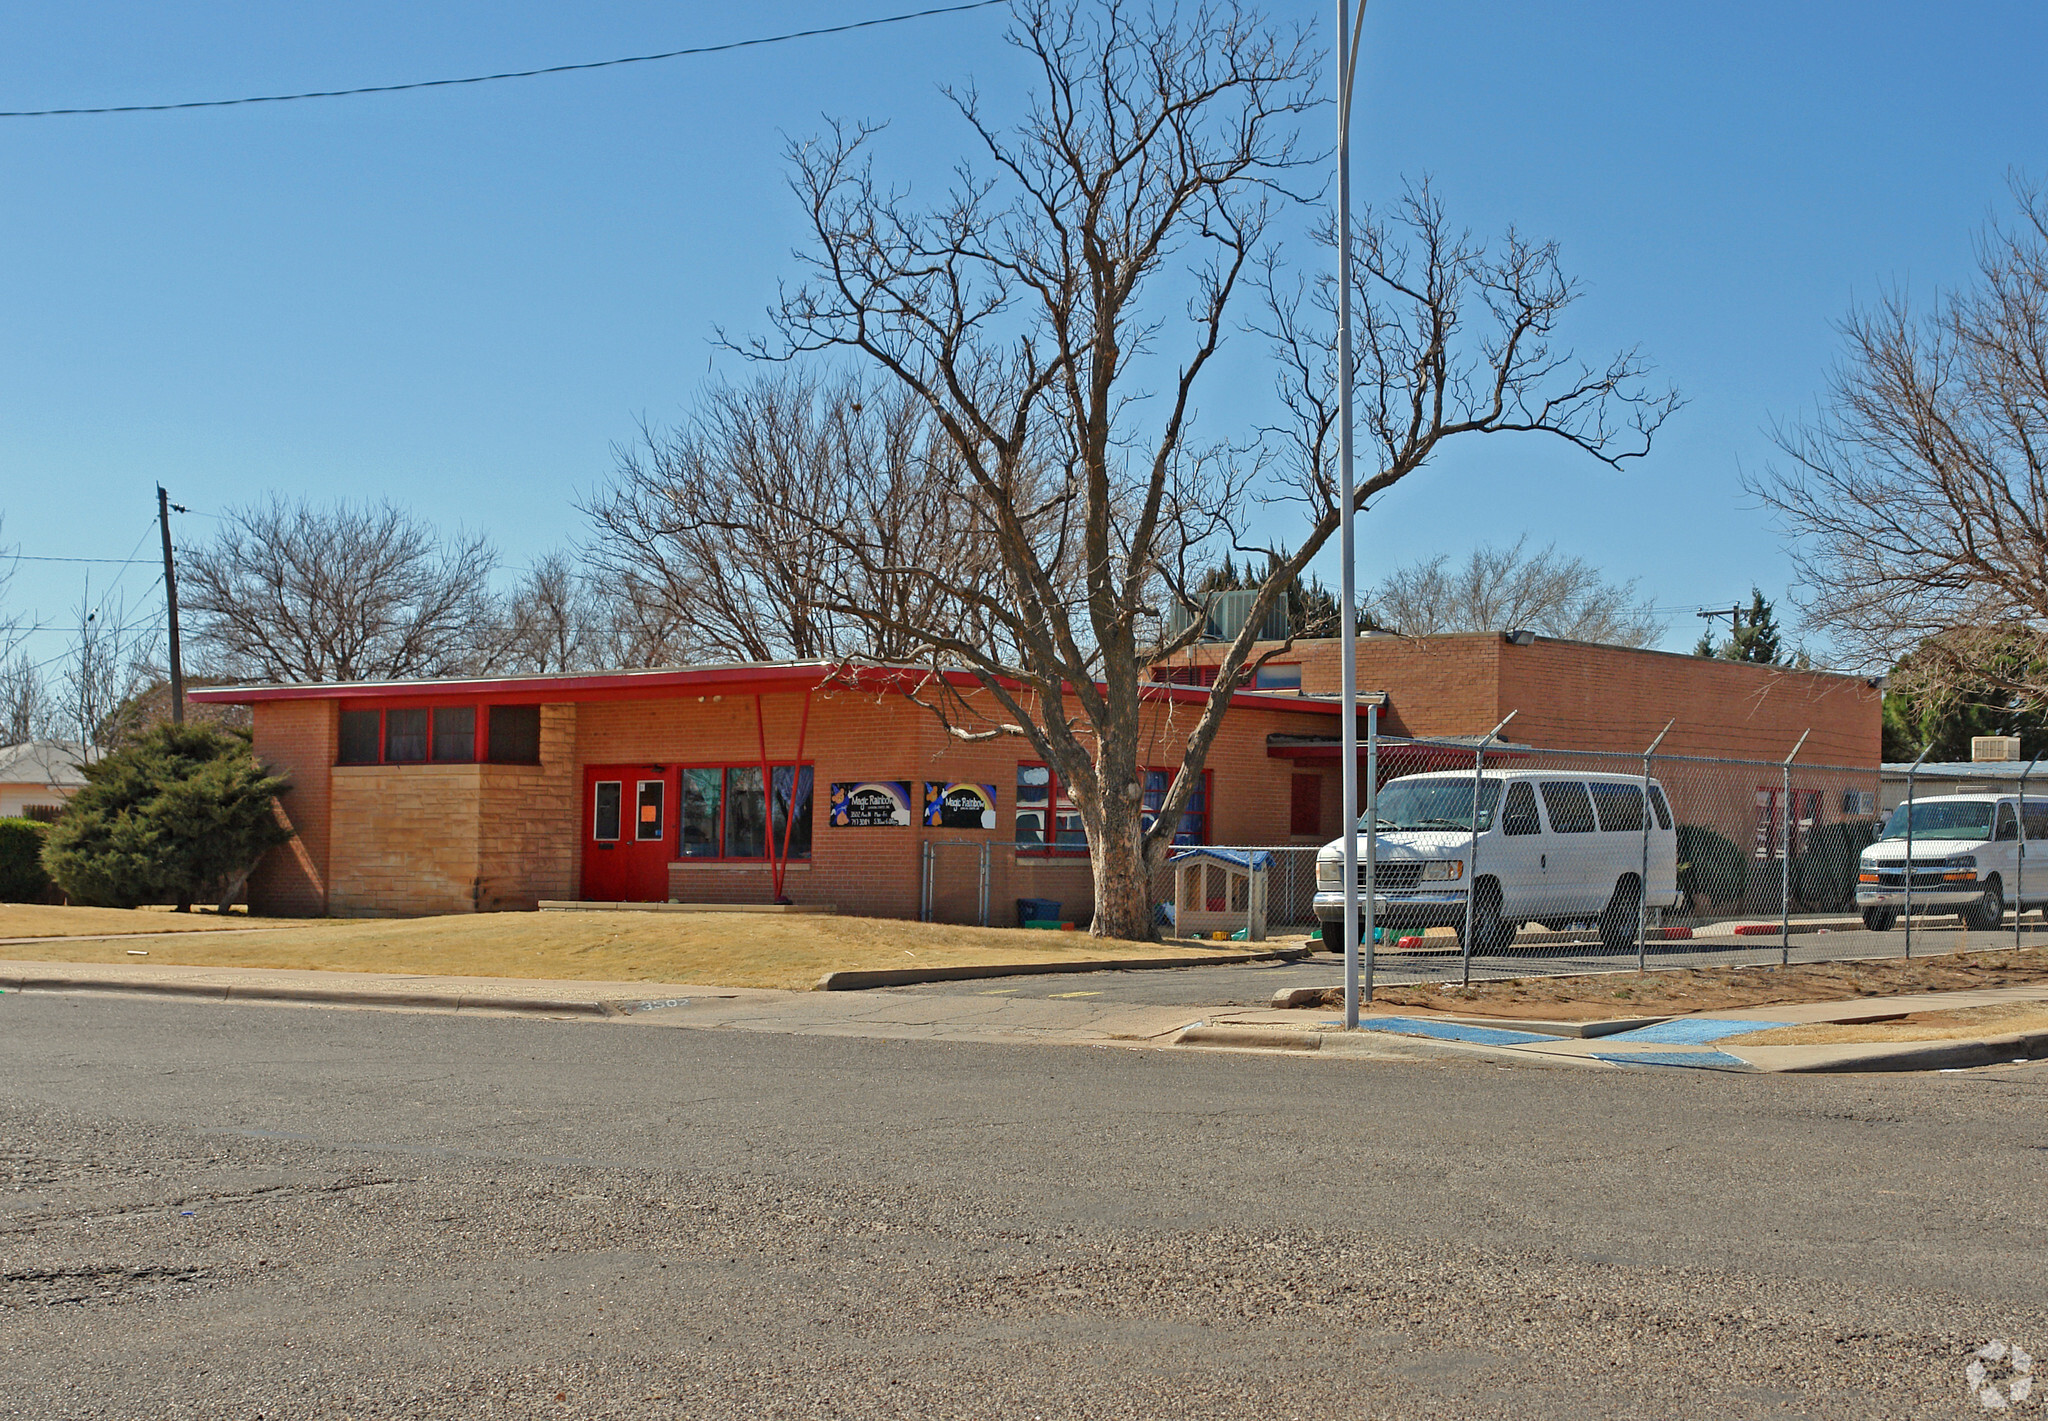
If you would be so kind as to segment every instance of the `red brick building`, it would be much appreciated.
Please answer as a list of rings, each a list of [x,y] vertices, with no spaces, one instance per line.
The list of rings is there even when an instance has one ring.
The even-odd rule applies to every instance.
[[[1054,778],[1020,737],[963,742],[907,696],[921,674],[804,663],[386,684],[205,688],[192,700],[252,707],[256,753],[292,780],[281,806],[298,836],[263,863],[250,885],[251,906],[269,913],[356,915],[530,908],[543,899],[829,904],[851,914],[967,921],[1013,922],[1016,899],[1055,899],[1072,919],[1088,916],[1092,882],[1077,821]],[[1809,729],[1803,764],[1868,767],[1868,778],[1802,770],[1793,785],[1798,835],[1877,783],[1880,691],[1859,678],[1537,638],[1521,646],[1489,633],[1410,640],[1372,635],[1359,642],[1359,688],[1387,694],[1380,727],[1387,737],[1480,737],[1514,709],[1510,738],[1521,746],[1638,754],[1669,720],[1663,753],[1780,761]],[[1265,668],[1264,687],[1238,693],[1210,754],[1202,792],[1179,829],[1183,843],[1318,846],[1340,833],[1338,642],[1301,642]],[[1760,824],[1764,857],[1784,802],[1773,775],[1737,766],[1672,789],[1681,814],[1743,843]],[[1207,694],[1196,685],[1159,684],[1147,704],[1148,794],[1163,792]],[[1214,647],[1158,669],[1161,680],[1213,681]],[[1390,745],[1382,774],[1421,769],[1428,761]]]
[[[528,908],[549,899],[831,904],[844,913],[908,918],[925,906],[940,920],[978,920],[980,845],[988,844],[990,922],[1011,923],[1017,898],[1055,899],[1070,919],[1088,917],[1092,879],[1077,823],[1055,780],[1020,737],[963,742],[907,696],[918,675],[806,663],[460,681],[206,689],[193,699],[252,706],[256,754],[292,781],[280,805],[298,836],[263,863],[249,885],[251,907],[267,913],[365,915]],[[1339,831],[1336,775],[1268,755],[1268,738],[1332,734],[1337,707],[1314,699],[1241,692],[1212,748],[1201,795],[1180,826],[1187,843],[1324,842]],[[1165,790],[1206,693],[1160,685],[1147,703],[1148,794]]]

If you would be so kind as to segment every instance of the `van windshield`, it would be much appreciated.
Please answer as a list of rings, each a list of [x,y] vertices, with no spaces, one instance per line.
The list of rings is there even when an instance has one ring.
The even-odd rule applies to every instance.
[[[1424,779],[1397,779],[1380,787],[1377,808],[1379,830],[1468,830],[1472,827],[1473,787],[1472,780]],[[1477,829],[1482,832],[1490,828],[1500,794],[1500,781],[1488,780],[1481,784]],[[1368,829],[1371,816],[1361,815],[1357,828],[1362,833]]]
[[[1914,840],[1985,840],[1990,838],[1992,804],[1981,802],[1922,802],[1910,805],[1902,805],[1893,811],[1880,836],[1881,840],[1906,839],[1909,807],[1911,811],[1911,829]]]

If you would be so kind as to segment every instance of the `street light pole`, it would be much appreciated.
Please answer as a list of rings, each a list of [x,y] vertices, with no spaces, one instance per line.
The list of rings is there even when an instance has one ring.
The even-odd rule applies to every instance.
[[[1340,657],[1342,739],[1342,781],[1344,904],[1344,1028],[1357,1029],[1360,1009],[1360,927],[1357,836],[1358,802],[1355,533],[1354,520],[1353,352],[1351,346],[1351,277],[1349,123],[1358,44],[1367,0],[1357,0],[1355,18],[1349,0],[1338,0],[1338,58],[1339,102],[1338,323],[1341,530]]]

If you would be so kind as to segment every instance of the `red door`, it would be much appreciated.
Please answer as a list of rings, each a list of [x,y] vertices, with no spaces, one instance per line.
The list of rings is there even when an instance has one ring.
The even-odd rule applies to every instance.
[[[672,857],[670,820],[673,795],[669,771],[644,765],[586,766],[584,804],[582,898],[588,902],[665,901],[668,896],[668,866]]]

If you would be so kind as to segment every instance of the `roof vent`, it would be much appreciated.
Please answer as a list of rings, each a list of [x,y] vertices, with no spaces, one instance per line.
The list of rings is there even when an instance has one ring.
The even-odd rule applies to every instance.
[[[1977,736],[1971,738],[1971,759],[1973,763],[2018,761],[2021,757],[2021,742],[2018,736]]]

